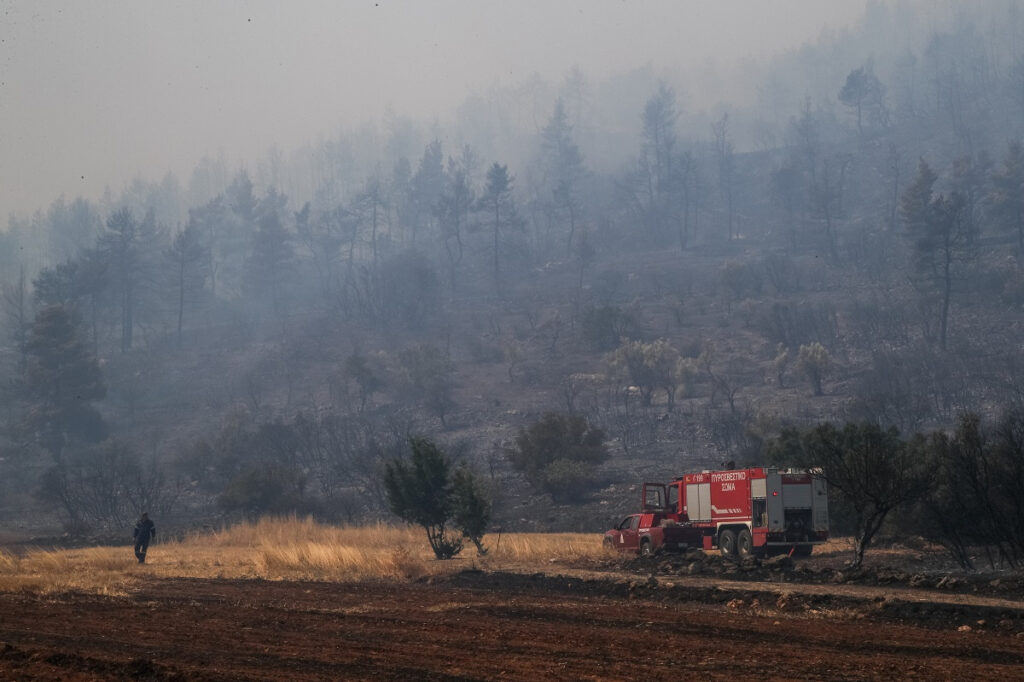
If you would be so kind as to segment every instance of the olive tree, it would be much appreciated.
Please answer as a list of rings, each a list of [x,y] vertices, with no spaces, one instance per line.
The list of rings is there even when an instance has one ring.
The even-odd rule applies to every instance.
[[[806,345],[801,345],[799,349],[797,364],[811,382],[815,397],[823,395],[823,380],[831,364],[831,358],[823,345],[817,342]]]
[[[823,424],[808,430],[785,429],[769,448],[769,458],[779,464],[790,464],[807,468],[820,468],[829,486],[852,510],[854,528],[854,556],[850,565],[860,567],[866,550],[892,511],[919,498],[927,488],[919,448],[920,440],[903,441],[895,428],[884,429],[873,423],[848,423],[840,429],[831,424]]]
[[[650,343],[639,341],[626,341],[608,357],[607,364],[612,373],[630,381],[640,389],[643,405],[650,406],[655,390],[662,389],[666,392],[667,409],[672,410],[674,406],[675,393],[681,369],[679,352],[663,338]]]

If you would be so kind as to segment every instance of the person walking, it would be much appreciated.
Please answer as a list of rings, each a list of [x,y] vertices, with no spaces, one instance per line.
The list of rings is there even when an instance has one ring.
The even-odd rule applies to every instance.
[[[134,529],[134,553],[140,564],[144,563],[148,547],[151,539],[155,539],[155,525],[153,521],[149,519],[148,513],[143,512]]]

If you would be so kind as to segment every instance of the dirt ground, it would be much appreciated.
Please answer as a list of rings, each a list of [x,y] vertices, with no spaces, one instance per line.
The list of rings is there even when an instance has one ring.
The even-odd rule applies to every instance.
[[[0,594],[0,680],[234,680],[681,679],[687,672],[718,679],[1019,679],[1024,677],[1024,605],[1014,599],[941,597],[936,591],[884,592],[878,587],[846,585],[838,596],[820,585],[799,586],[738,583],[708,576],[670,578],[638,575],[493,573],[469,570],[441,578],[404,584],[155,579],[130,596]]]

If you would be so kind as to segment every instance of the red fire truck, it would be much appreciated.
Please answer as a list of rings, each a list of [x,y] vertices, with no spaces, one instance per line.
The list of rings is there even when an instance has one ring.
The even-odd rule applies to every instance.
[[[740,557],[756,553],[787,552],[804,556],[809,555],[814,545],[827,541],[829,526],[826,482],[817,472],[804,470],[782,470],[758,467],[687,474],[668,483],[644,483],[642,495],[643,513],[649,520],[658,520],[661,527],[682,527],[665,533],[645,533],[638,541],[648,540],[648,552],[662,549],[662,538],[687,536],[688,542],[676,542],[677,546],[697,546],[707,550],[718,547],[723,554]],[[642,547],[619,541],[616,535],[609,544],[640,551]],[[670,543],[664,543],[665,550],[674,548]]]

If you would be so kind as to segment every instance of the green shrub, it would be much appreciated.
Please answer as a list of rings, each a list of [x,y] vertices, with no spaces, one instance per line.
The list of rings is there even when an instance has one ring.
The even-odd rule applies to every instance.
[[[596,479],[592,472],[609,457],[602,429],[591,427],[583,416],[550,412],[542,416],[540,420],[520,432],[513,447],[508,450],[507,455],[514,468],[524,473],[532,485],[542,491],[551,494],[556,501],[562,501],[581,498],[593,485]]]

